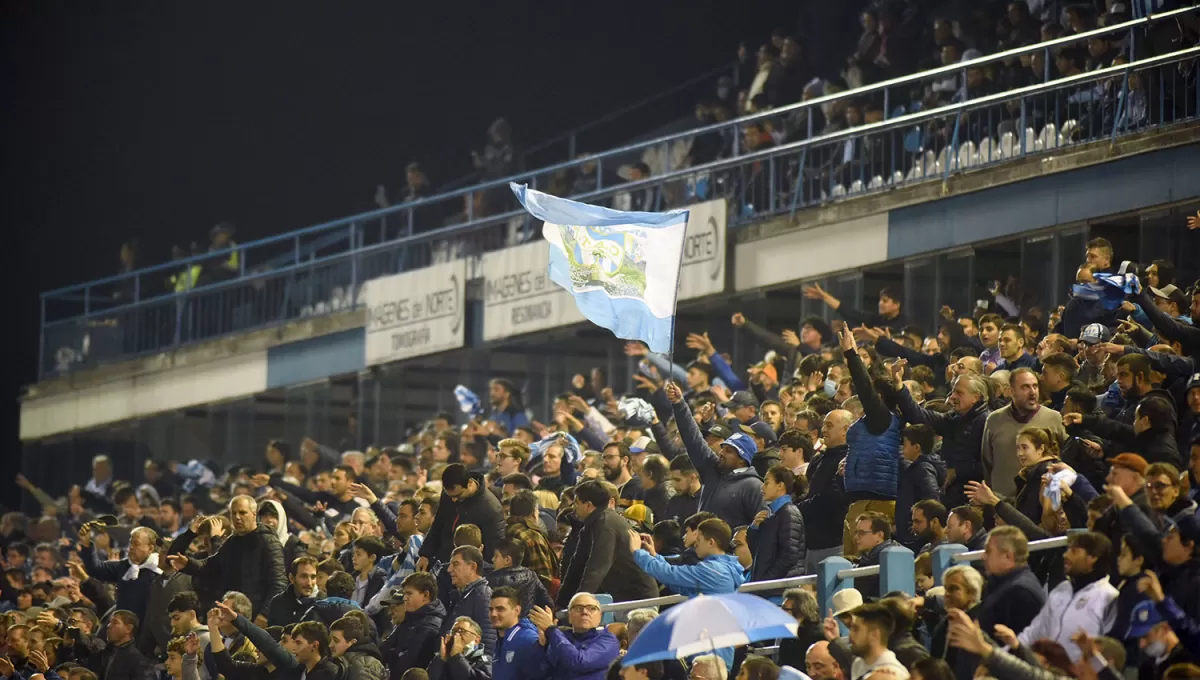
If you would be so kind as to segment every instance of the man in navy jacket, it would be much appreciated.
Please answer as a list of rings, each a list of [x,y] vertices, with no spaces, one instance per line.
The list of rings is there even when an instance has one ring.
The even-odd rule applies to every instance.
[[[603,680],[610,665],[620,655],[620,644],[614,635],[605,628],[600,626],[602,616],[598,600],[589,593],[579,592],[571,599],[568,609],[570,628],[565,630],[557,626],[553,611],[545,607],[535,607],[528,617],[541,633],[546,649],[546,659],[550,668],[548,677],[557,680]]]

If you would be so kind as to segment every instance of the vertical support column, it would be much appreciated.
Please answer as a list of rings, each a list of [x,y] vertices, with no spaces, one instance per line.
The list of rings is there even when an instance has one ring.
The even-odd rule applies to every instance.
[[[843,589],[852,588],[854,584],[853,579],[839,580],[837,575],[840,570],[851,568],[851,563],[844,558],[835,556],[824,559],[818,566],[817,594],[821,615],[824,616],[828,611],[833,594]]]
[[[913,552],[907,547],[898,545],[885,548],[881,553],[880,584],[880,594],[898,591],[904,592],[911,596],[916,595],[915,584],[915,561]]]
[[[945,571],[955,564],[952,559],[953,555],[967,552],[967,548],[963,545],[959,544],[943,544],[933,549],[931,562],[934,585],[939,586],[943,585],[943,575]]]

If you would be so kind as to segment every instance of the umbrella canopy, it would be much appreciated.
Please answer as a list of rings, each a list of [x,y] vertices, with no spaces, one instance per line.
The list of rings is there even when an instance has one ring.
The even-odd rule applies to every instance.
[[[732,593],[712,596],[701,595],[675,606],[649,623],[638,635],[621,662],[623,666],[652,661],[686,657],[762,640],[797,637],[798,623],[792,616],[767,600],[751,594]]]

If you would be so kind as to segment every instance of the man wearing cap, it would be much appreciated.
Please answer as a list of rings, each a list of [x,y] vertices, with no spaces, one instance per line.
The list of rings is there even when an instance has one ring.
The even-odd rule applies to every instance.
[[[1077,374],[1077,379],[1086,384],[1096,383],[1104,378],[1104,368],[1109,358],[1108,344],[1112,336],[1108,328],[1098,323],[1093,323],[1085,326],[1079,336],[1079,342],[1083,350],[1084,360],[1080,365]]]
[[[1163,678],[1166,670],[1177,664],[1196,662],[1197,658],[1181,644],[1179,637],[1159,611],[1159,605],[1152,601],[1146,600],[1136,605],[1132,611],[1131,622],[1126,638],[1130,640],[1136,639],[1143,658],[1138,674],[1138,678]]]
[[[1150,287],[1150,291],[1154,297],[1155,304],[1159,310],[1176,320],[1183,323],[1192,324],[1192,319],[1186,315],[1189,311],[1189,301],[1183,291],[1173,284],[1169,284],[1159,288]]]
[[[712,512],[732,527],[749,525],[758,512],[767,509],[761,493],[762,480],[750,465],[757,448],[753,440],[747,434],[735,433],[722,442],[718,453],[712,450],[702,435],[678,385],[669,382],[665,388],[666,395],[671,403],[687,453],[699,474],[703,485],[701,495],[700,510]]]
[[[1143,287],[1142,291],[1133,301],[1139,304],[1152,323],[1159,336],[1165,342],[1178,342],[1182,345],[1183,355],[1193,357],[1200,356],[1200,327],[1176,319],[1158,307],[1148,287]],[[1200,290],[1194,290],[1191,297],[1190,311],[1193,319],[1200,315]]]
[[[734,393],[729,401],[722,405],[732,414],[736,421],[735,425],[743,425],[752,429],[755,434],[768,444],[774,444],[776,436],[772,427],[758,417],[758,402],[753,393],[742,390]]]

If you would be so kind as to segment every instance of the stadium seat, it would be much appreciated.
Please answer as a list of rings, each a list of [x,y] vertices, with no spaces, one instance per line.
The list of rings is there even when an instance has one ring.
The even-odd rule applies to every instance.
[[[845,187],[840,184],[833,186],[829,197],[836,198],[843,197],[847,194]]]
[[[855,179],[851,184],[848,193],[853,194],[861,193],[864,189],[863,183],[861,179]]]
[[[996,151],[996,159],[1002,159],[1012,157],[1014,154],[1016,137],[1013,132],[1006,132],[1000,137],[1000,142]]]
[[[984,164],[995,160],[997,151],[994,147],[991,137],[982,139],[978,147],[975,162],[977,164]]]
[[[875,175],[867,186],[867,190],[877,190],[883,188],[885,184],[884,179],[881,175]]]
[[[1079,130],[1078,121],[1075,119],[1069,119],[1064,121],[1059,134],[1059,138],[1058,142],[1060,146],[1073,141]]]
[[[1041,149],[1048,150],[1056,148],[1058,144],[1057,126],[1053,123],[1047,123],[1043,128],[1038,140],[1039,148]]]
[[[896,185],[904,181],[905,177],[903,172],[897,169],[892,175],[890,179],[890,185]]]
[[[1023,148],[1021,152],[1023,154],[1032,153],[1035,149],[1037,134],[1033,127],[1027,127],[1026,129]]]
[[[957,159],[956,169],[962,169],[974,165],[977,161],[976,147],[973,141],[968,140],[959,146],[957,153]]]

